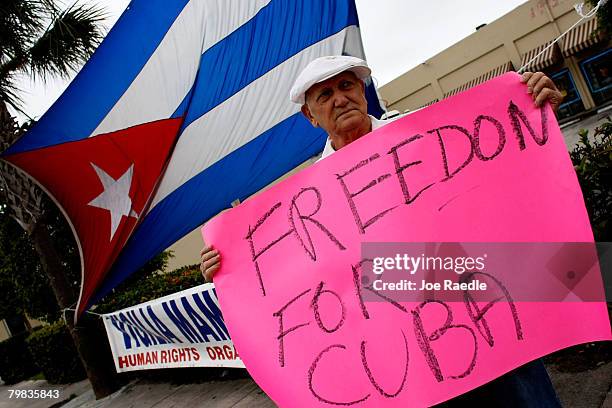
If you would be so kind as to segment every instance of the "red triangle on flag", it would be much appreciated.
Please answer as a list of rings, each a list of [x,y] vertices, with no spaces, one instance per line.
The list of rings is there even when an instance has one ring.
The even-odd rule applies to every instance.
[[[102,135],[8,156],[4,159],[22,169],[38,182],[51,196],[66,215],[76,237],[82,261],[82,280],[78,311],[79,315],[103,279],[133,231],[149,200],[163,170],[178,133],[182,118],[157,121]]]

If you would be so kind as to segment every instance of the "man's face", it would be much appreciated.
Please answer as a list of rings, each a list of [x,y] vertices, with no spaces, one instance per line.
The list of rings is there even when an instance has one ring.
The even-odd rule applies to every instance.
[[[367,114],[367,103],[365,97],[365,85],[352,71],[345,71],[331,78],[312,86],[306,93],[306,103],[301,110],[314,126],[321,126],[329,135],[336,149],[338,149],[362,136],[371,130],[371,121]]]

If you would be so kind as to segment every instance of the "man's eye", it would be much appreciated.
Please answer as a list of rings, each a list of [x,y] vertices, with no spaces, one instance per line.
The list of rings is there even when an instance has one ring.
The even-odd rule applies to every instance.
[[[342,89],[348,89],[352,87],[353,83],[352,81],[344,80],[346,81],[342,81],[340,85]]]
[[[327,90],[321,92],[316,100],[320,102],[324,102],[326,101],[330,98],[331,94],[331,91]]]

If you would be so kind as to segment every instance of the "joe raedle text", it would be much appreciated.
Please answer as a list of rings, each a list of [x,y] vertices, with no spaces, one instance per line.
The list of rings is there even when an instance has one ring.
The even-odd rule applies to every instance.
[[[418,282],[407,280],[402,280],[395,282],[386,282],[381,279],[378,279],[373,282],[373,289],[377,291],[429,291],[433,290],[456,291],[487,291],[487,284],[476,279],[469,282],[456,282],[446,278],[442,283],[438,282],[429,282],[425,280]]]

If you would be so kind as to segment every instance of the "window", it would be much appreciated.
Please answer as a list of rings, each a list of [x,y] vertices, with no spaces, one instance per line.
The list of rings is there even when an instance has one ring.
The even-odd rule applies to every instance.
[[[564,102],[558,107],[557,116],[558,120],[560,120],[574,115],[585,110],[584,105],[576,88],[572,76],[567,68],[549,76],[551,78],[564,97]]]
[[[581,62],[580,65],[584,76],[587,81],[590,90],[596,105],[600,105],[612,99],[612,69],[612,49],[609,49],[595,56],[589,58]]]

